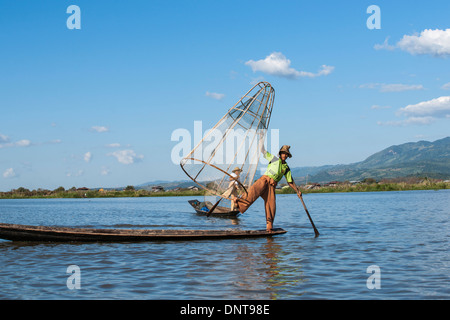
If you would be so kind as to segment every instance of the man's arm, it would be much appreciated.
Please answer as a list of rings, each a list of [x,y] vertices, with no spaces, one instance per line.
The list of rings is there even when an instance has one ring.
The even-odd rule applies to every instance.
[[[261,153],[264,155],[266,155],[267,150],[266,149],[265,147],[264,149],[264,142],[261,146]]]
[[[259,136],[259,143],[261,143],[261,149],[260,147],[261,154],[262,152],[265,157],[267,151],[265,150],[264,143],[264,132],[265,131],[261,130],[258,132]]]
[[[262,144],[261,149],[262,154],[264,158],[270,162],[273,160],[274,156],[267,151],[264,146],[264,144]]]
[[[289,186],[297,193],[297,195],[299,198],[302,197],[302,193],[298,188],[295,183],[293,179],[292,182],[288,182]]]
[[[291,188],[296,192],[298,197],[300,198],[302,197],[302,193],[298,188],[295,183],[291,173],[290,168],[288,168],[286,173],[285,174],[286,180]]]
[[[266,150],[264,146],[264,145],[263,141],[261,144],[261,148],[260,149],[261,153],[265,156],[267,151]]]

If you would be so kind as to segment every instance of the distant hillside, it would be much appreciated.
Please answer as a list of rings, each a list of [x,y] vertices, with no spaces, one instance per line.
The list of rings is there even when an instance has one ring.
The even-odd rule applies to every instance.
[[[351,164],[343,165],[332,165],[303,167],[291,168],[293,176],[298,184],[305,184],[306,178],[308,182],[324,183],[332,181],[360,181],[366,178],[373,178],[379,180],[386,178],[411,177],[426,177],[438,179],[450,179],[450,136],[433,142],[423,141],[392,146],[370,156],[363,161]],[[152,190],[152,186],[161,186],[168,190],[176,188],[186,188],[196,185],[191,180],[173,181],[164,181],[160,180],[145,183],[135,186],[138,189]],[[285,182],[283,178],[282,183]]]
[[[331,165],[316,167],[300,167],[291,169],[296,181],[304,184],[306,177],[311,182],[323,183],[333,181],[358,181],[368,178],[380,179],[387,178],[394,178],[412,176],[426,176],[430,178],[443,179],[450,179],[450,137],[447,137],[433,142],[423,141],[392,146],[374,154],[363,161],[346,165]]]

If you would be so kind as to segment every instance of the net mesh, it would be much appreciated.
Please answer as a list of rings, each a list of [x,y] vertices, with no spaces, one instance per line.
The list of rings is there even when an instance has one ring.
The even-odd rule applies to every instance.
[[[180,164],[185,173],[200,186],[207,190],[209,194],[229,199],[234,195],[244,192],[251,186],[256,172],[261,151],[268,127],[273,106],[275,91],[268,82],[260,82],[253,87],[232,107],[228,111],[211,130],[206,133],[203,138],[191,152],[181,160]]]

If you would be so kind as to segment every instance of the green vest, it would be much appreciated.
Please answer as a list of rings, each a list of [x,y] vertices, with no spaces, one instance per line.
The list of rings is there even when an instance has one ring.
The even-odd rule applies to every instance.
[[[266,171],[264,175],[268,176],[274,180],[278,183],[282,178],[284,176],[286,177],[286,181],[289,183],[293,182],[290,169],[287,163],[282,163],[281,159],[275,156],[274,156],[268,152],[263,156],[269,161],[269,164]]]

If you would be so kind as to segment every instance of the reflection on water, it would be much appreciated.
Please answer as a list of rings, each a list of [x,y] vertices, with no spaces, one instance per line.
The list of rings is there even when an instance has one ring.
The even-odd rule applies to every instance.
[[[257,299],[278,299],[280,295],[278,292],[284,292],[288,294],[283,294],[284,299],[291,298],[290,292],[295,292],[294,296],[300,295],[296,287],[299,283],[304,282],[300,261],[294,261],[289,258],[289,254],[283,251],[283,247],[275,238],[266,238],[256,245],[249,245],[245,243],[240,244],[235,247],[236,255],[234,263],[234,269],[229,271],[233,284],[239,289],[236,298],[241,299],[247,299],[250,297]]]
[[[0,299],[450,299],[448,283],[450,190],[434,191],[392,192],[346,194],[312,194],[303,196],[321,236],[316,238],[304,211],[294,194],[277,197],[277,215],[274,226],[285,228],[289,233],[271,238],[188,241],[171,241],[140,243],[75,243],[61,244],[0,241]],[[263,201],[258,200],[246,214],[235,219],[228,219],[200,216],[194,212],[184,197],[166,198],[66,199],[0,200],[0,222],[26,224],[108,228],[191,229],[265,229]],[[81,290],[69,290],[66,285],[68,265],[79,265],[81,272]],[[381,290],[369,290],[366,285],[368,275],[366,271],[369,265],[378,265],[381,271]]]
[[[302,295],[301,289],[297,286],[306,280],[305,279],[302,270],[301,259],[295,257],[290,258],[288,253],[283,251],[282,246],[278,244],[272,239],[267,239],[267,243],[263,247],[264,256],[263,263],[267,266],[265,283],[267,283],[267,289],[271,294],[270,299],[275,300],[281,297],[284,299],[299,297]],[[279,294],[279,292],[285,292],[285,294]]]

